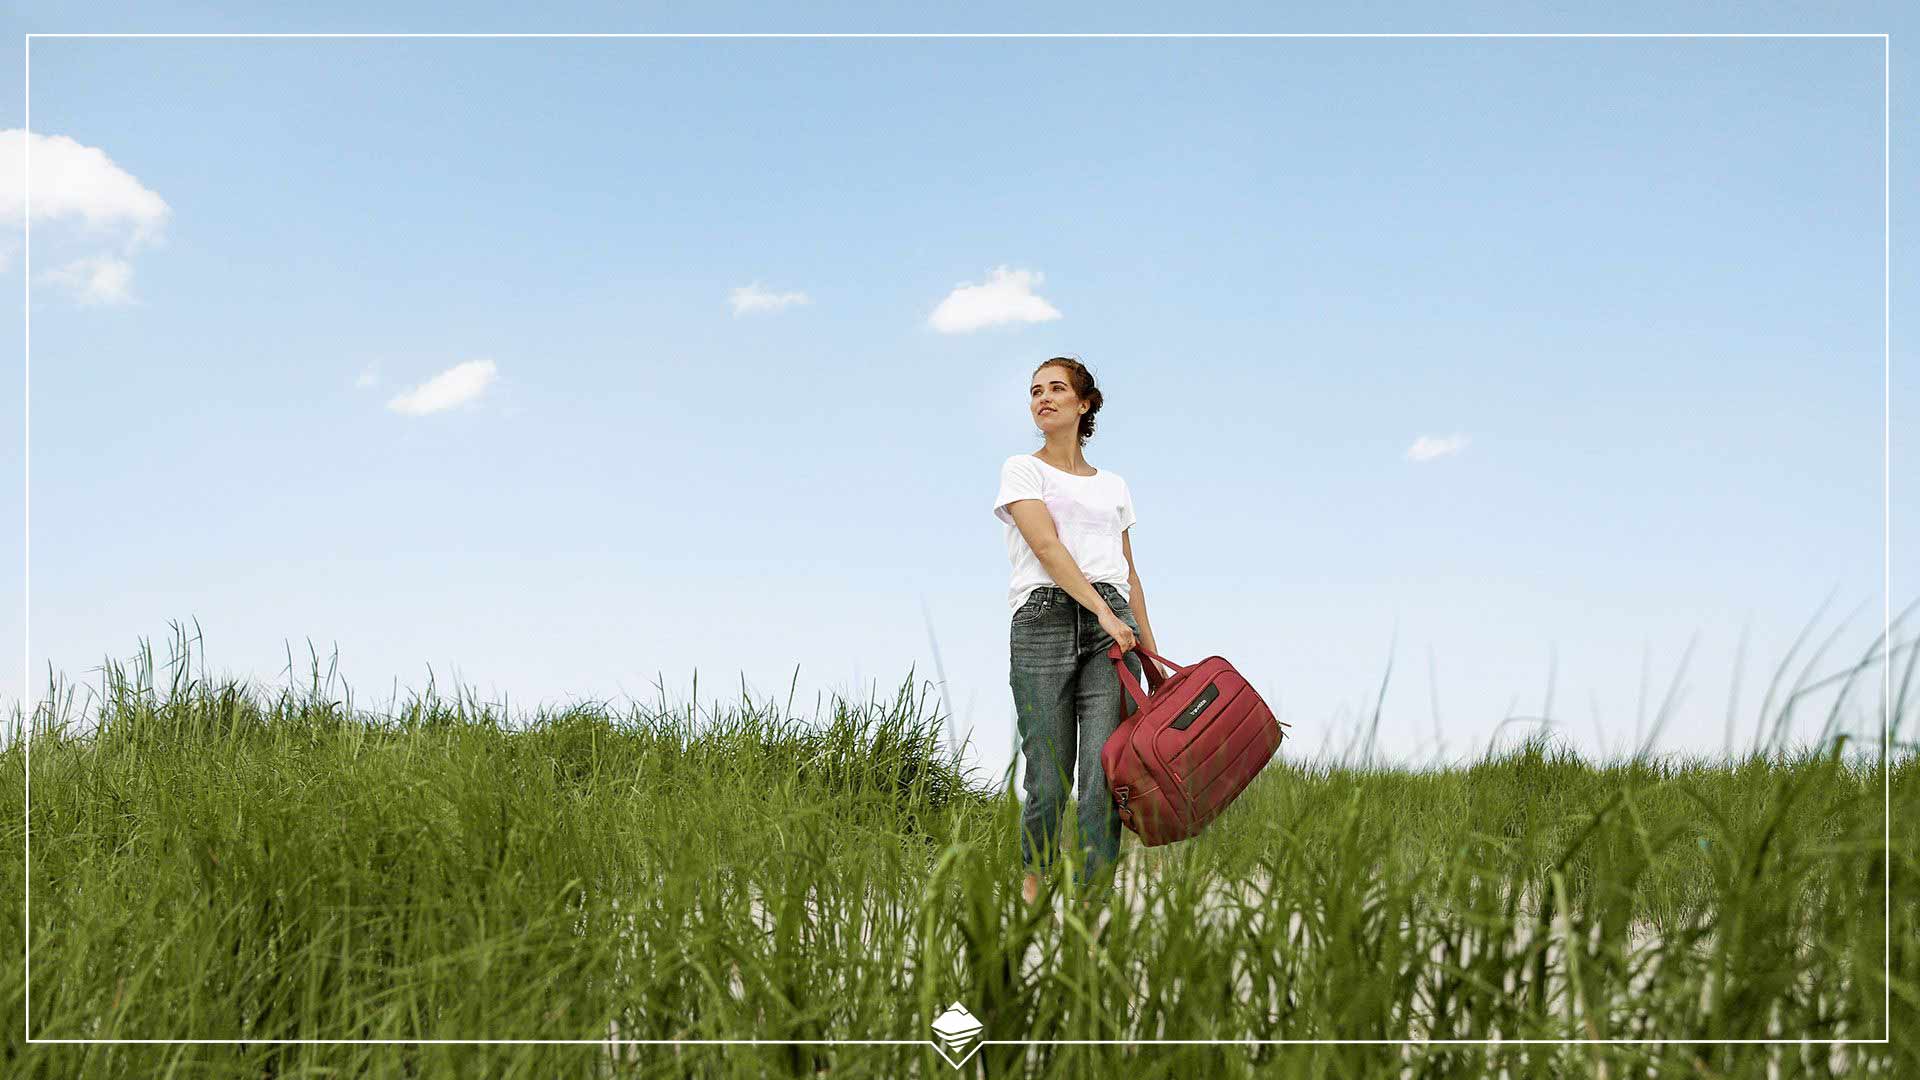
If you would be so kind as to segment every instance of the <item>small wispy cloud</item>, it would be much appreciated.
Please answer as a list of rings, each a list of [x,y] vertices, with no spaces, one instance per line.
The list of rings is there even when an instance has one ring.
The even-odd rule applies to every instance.
[[[464,362],[442,372],[413,388],[390,399],[385,406],[390,410],[408,415],[424,415],[443,411],[477,399],[495,378],[496,365],[490,358]]]
[[[379,378],[376,365],[370,364],[355,378],[353,386],[357,389],[362,389],[377,385]]]
[[[943,333],[965,333],[1000,324],[1042,322],[1060,319],[1062,315],[1053,305],[1032,291],[1044,278],[1039,271],[1015,270],[1001,266],[992,269],[985,283],[963,283],[955,287],[932,312],[928,323],[937,331]]]
[[[129,260],[109,255],[97,255],[79,258],[46,273],[44,279],[69,291],[74,299],[84,306],[90,306],[129,303],[132,298],[129,289],[133,268]]]
[[[804,305],[812,302],[804,291],[777,293],[766,290],[757,282],[730,290],[729,299],[735,318],[745,314],[778,311],[793,305]]]
[[[1416,462],[1425,462],[1457,453],[1468,445],[1470,439],[1461,433],[1448,436],[1438,437],[1425,435],[1418,437],[1408,449],[1405,456],[1408,460]]]

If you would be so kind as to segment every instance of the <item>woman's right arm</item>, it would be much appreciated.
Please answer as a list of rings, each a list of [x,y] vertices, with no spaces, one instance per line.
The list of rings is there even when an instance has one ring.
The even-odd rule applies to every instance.
[[[1036,499],[1020,499],[1007,504],[1009,512],[1023,537],[1053,581],[1087,608],[1100,616],[1104,628],[1108,618],[1114,619],[1121,629],[1131,631],[1113,612],[1103,596],[1093,587],[1059,538],[1053,521],[1043,501]]]

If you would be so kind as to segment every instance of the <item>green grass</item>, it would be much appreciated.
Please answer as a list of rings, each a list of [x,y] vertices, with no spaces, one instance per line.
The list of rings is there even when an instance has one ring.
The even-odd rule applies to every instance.
[[[845,702],[806,721],[746,700],[719,715],[577,706],[515,724],[466,698],[413,697],[395,716],[367,716],[319,685],[272,696],[193,677],[183,648],[165,687],[111,665],[92,726],[37,719],[32,731],[33,1033],[36,1038],[469,1039],[627,1039],[912,1040],[912,1045],[625,1046],[417,1045],[31,1045],[23,1041],[25,974],[20,919],[0,928],[3,1073],[11,1077],[630,1076],[1019,1076],[1552,1077],[1920,1075],[1919,774],[1897,727],[1892,772],[1837,739],[1814,751],[1763,750],[1733,764],[1652,760],[1596,765],[1539,739],[1457,769],[1410,771],[1279,760],[1201,838],[1164,848],[1123,847],[1119,893],[1089,914],[1049,890],[1032,909],[1019,901],[1018,801],[959,769],[911,676],[893,701]],[[959,1074],[926,1045],[930,1020],[957,1000],[985,1021],[987,1039],[1504,1039],[1505,1045],[985,1045]],[[1894,1045],[1513,1045],[1519,1039],[1874,1039],[1885,1033],[1883,950],[1891,945]],[[7,750],[0,817],[10,851],[23,851],[25,755],[17,737]],[[1882,862],[1882,790],[1891,783],[1892,866]],[[1894,677],[1897,716],[1907,717],[1912,661]],[[1,869],[11,898],[25,894],[17,858]]]

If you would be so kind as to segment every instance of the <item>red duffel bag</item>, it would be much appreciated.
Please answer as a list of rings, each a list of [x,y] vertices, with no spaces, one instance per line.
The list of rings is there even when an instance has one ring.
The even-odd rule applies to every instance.
[[[1284,728],[1249,682],[1225,659],[1214,655],[1186,668],[1138,646],[1151,694],[1143,693],[1116,642],[1108,651],[1122,683],[1139,707],[1102,746],[1102,762],[1121,820],[1149,847],[1193,837],[1224,810],[1269,762],[1284,738]],[[1153,660],[1164,662],[1176,674],[1162,675]]]

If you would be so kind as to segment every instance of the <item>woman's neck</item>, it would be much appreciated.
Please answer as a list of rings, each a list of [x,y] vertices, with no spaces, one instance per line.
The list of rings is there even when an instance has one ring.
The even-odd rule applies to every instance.
[[[1087,464],[1078,444],[1077,433],[1068,433],[1064,439],[1049,438],[1040,453],[1044,460],[1064,471],[1081,472],[1087,468]]]

